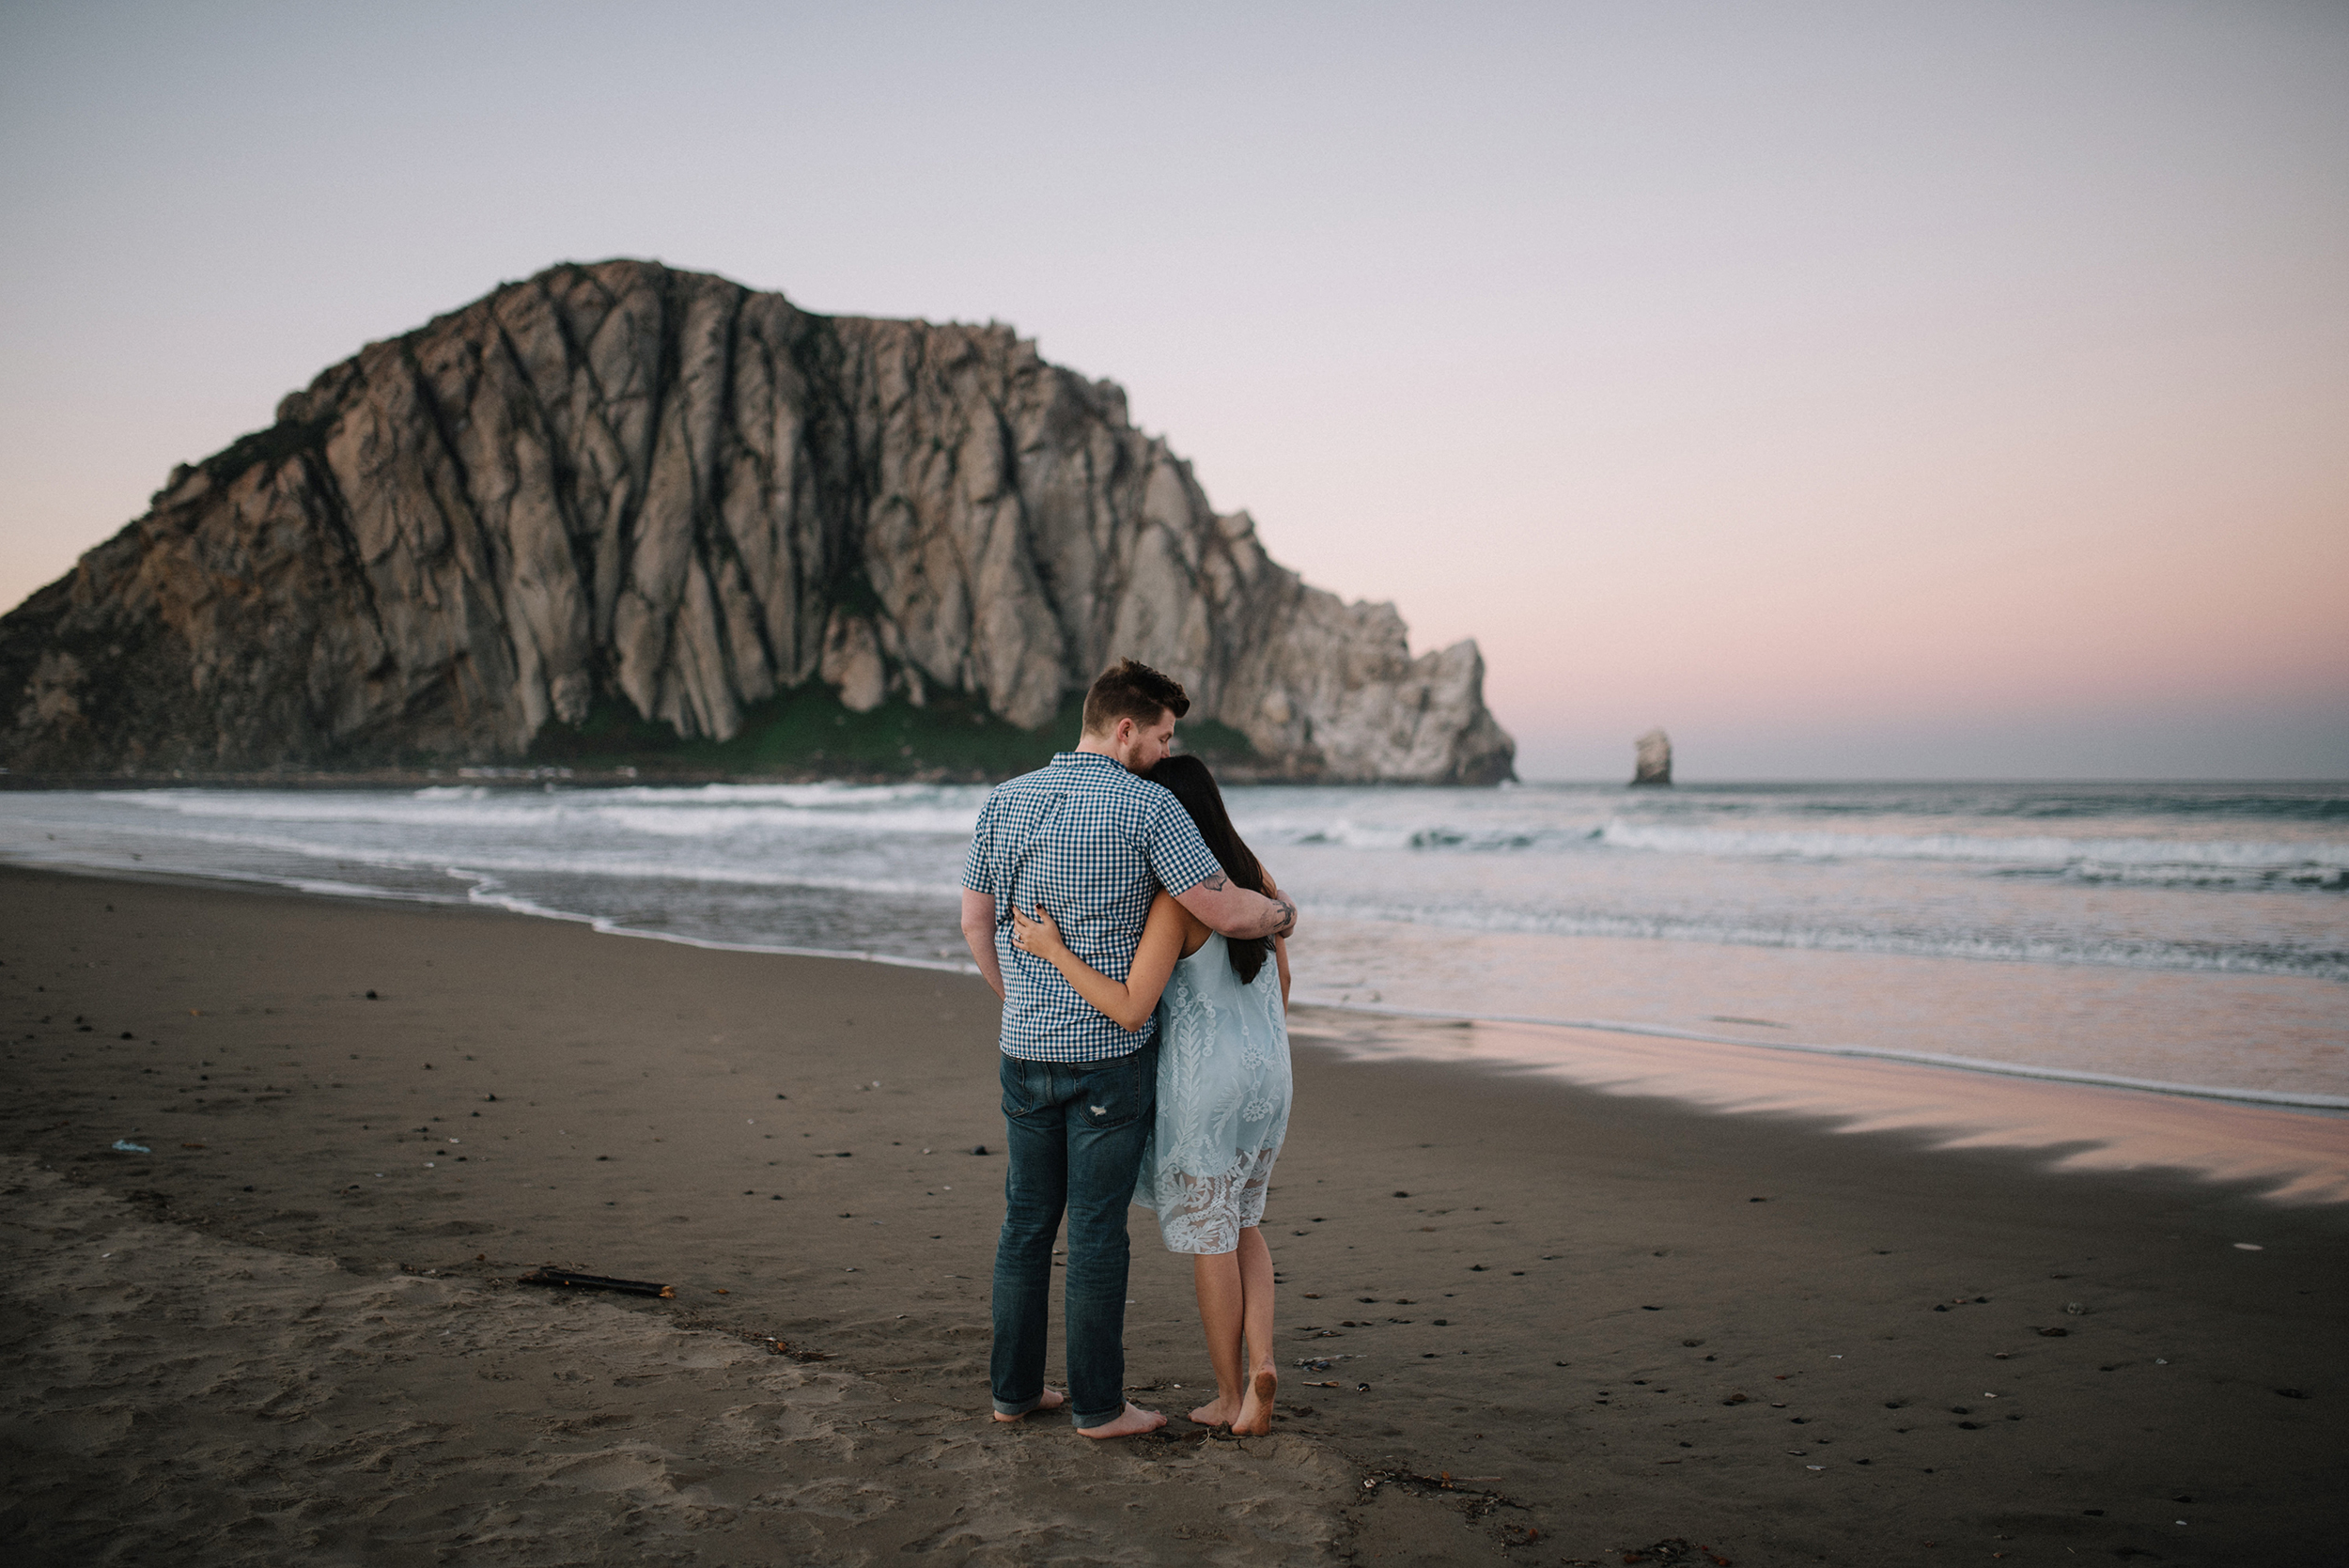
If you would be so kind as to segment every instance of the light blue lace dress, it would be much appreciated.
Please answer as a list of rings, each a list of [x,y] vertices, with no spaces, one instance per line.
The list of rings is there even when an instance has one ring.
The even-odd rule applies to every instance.
[[[1224,937],[1212,933],[1200,950],[1176,963],[1159,1007],[1159,1045],[1156,1124],[1143,1154],[1133,1203],[1156,1210],[1165,1245],[1176,1253],[1213,1254],[1235,1250],[1241,1229],[1261,1223],[1269,1178],[1285,1135],[1293,1083],[1276,961],[1269,954],[1253,982],[1243,986],[1231,964]]]

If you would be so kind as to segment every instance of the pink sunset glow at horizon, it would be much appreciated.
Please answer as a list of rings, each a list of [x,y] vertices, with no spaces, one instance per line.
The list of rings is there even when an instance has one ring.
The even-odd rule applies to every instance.
[[[2297,4],[1569,6],[1195,8],[1177,18],[1065,8],[568,7],[18,7],[0,22],[0,114],[11,148],[0,445],[14,483],[0,518],[0,607],[11,606],[137,515],[169,471],[269,422],[276,398],[352,352],[555,261],[632,254],[725,275],[826,313],[1010,321],[1056,362],[1126,385],[1137,423],[1166,435],[1222,510],[1249,510],[1273,557],[1347,597],[1395,601],[1421,648],[1474,636],[1528,778],[1627,777],[1632,736],[1671,730],[1684,778],[2344,778],[2349,762],[2349,9]]]

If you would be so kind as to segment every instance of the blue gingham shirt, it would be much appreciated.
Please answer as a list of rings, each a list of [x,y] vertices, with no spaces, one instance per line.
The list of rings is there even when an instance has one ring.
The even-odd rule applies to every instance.
[[[1000,1044],[1004,1054],[1026,1060],[1083,1063],[1122,1057],[1150,1043],[1156,1018],[1130,1033],[1087,1002],[1049,962],[1012,945],[1011,910],[1044,905],[1074,955],[1113,980],[1126,980],[1155,895],[1161,887],[1177,895],[1221,873],[1191,818],[1172,794],[1099,753],[1066,752],[1043,768],[1006,782],[991,792],[977,820],[962,885],[996,900],[995,946],[1006,991]]]

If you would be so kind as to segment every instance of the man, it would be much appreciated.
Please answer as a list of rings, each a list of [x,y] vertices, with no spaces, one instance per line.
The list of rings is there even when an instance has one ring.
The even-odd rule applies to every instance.
[[[1003,1001],[1001,1071],[1007,1132],[1006,1211],[994,1270],[991,1380],[995,1420],[1007,1421],[1066,1402],[1043,1382],[1053,1238],[1066,1211],[1066,1312],[1070,1413],[1079,1431],[1097,1439],[1135,1435],[1163,1426],[1166,1417],[1125,1401],[1122,1337],[1128,1266],[1126,1212],[1154,1118],[1158,1048],[1154,1019],[1130,1033],[1087,1003],[1050,964],[1011,945],[1009,910],[1047,906],[1077,955],[1113,979],[1127,976],[1156,892],[1162,886],[1210,928],[1237,939],[1290,934],[1296,907],[1233,885],[1203,843],[1190,817],[1169,792],[1140,777],[1165,756],[1189,699],[1180,683],[1128,659],[1102,675],[1088,691],[1078,748],[993,790],[979,817],[964,875],[961,926],[982,974]]]

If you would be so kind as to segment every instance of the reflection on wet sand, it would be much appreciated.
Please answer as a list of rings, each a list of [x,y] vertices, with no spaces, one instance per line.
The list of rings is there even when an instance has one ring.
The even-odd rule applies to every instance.
[[[1825,951],[1736,943],[1458,930],[1326,917],[1320,913],[1293,955],[1299,1000],[1359,1008],[1564,1025],[1626,1023],[1672,1032],[1779,1046],[1800,1041],[1868,1048],[1854,1054],[1996,1062],[2078,1077],[2267,1091],[2301,1104],[2310,1095],[2349,1096],[2349,1027],[2340,982],[2312,976],[2013,961],[1964,956]]]
[[[2182,1169],[2217,1181],[2270,1184],[2261,1196],[2280,1203],[2349,1203],[2349,1116],[2323,1111],[2244,1105],[2138,1090],[2015,1078],[1895,1061],[1804,1054],[1761,1047],[1549,1025],[1427,1020],[1301,1006],[1291,1017],[1292,1037],[1360,1059],[1389,1057],[1459,1062],[1534,1073],[1610,1094],[1662,1096],[1730,1113],[1773,1112],[1829,1118],[1839,1132],[1923,1129],[1936,1148],[2006,1147],[2046,1149],[2055,1170]]]

